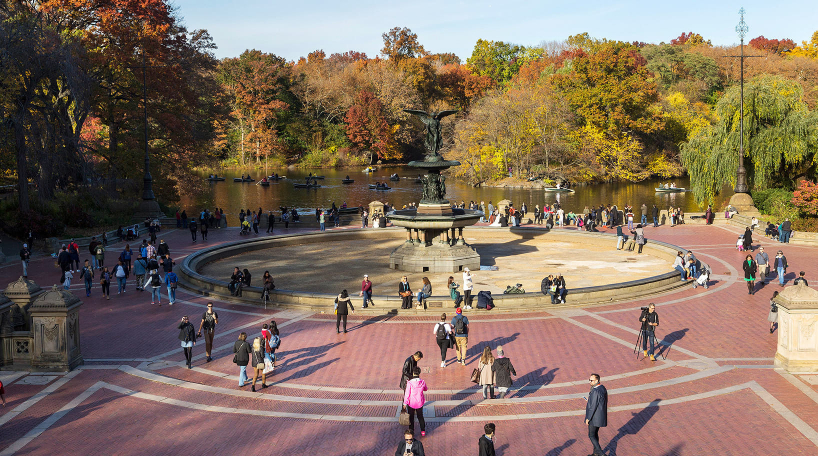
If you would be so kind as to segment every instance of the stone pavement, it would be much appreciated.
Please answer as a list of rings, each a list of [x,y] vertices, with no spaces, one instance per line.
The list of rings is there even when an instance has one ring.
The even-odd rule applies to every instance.
[[[163,289],[163,306],[151,306],[149,295],[134,290],[132,280],[126,293],[104,301],[95,283],[91,298],[85,298],[80,282],[71,289],[85,300],[81,312],[82,347],[86,365],[68,374],[30,374],[26,372],[0,372],[6,387],[6,408],[0,408],[0,454],[51,455],[61,450],[73,454],[157,454],[392,455],[403,435],[396,418],[402,397],[398,385],[402,361],[417,349],[423,351],[422,376],[431,388],[427,395],[427,437],[420,437],[428,455],[474,455],[484,422],[497,423],[497,455],[587,455],[591,449],[583,419],[588,374],[598,372],[609,391],[609,425],[599,433],[608,455],[818,454],[818,375],[791,375],[772,368],[777,335],[769,333],[766,318],[772,291],[780,289],[775,278],[752,296],[747,294],[739,272],[744,253],[733,249],[739,229],[723,226],[666,226],[646,229],[646,237],[688,247],[714,268],[710,289],[683,288],[660,296],[589,308],[519,314],[472,313],[467,367],[454,364],[451,349],[443,369],[432,329],[439,316],[365,317],[350,315],[349,334],[335,334],[333,316],[215,302],[220,317],[212,363],[205,363],[201,343],[194,348],[194,369],[184,368],[176,330],[181,315],[189,315],[197,327],[207,299],[179,290],[177,304],[169,307]],[[262,323],[274,318],[281,328],[282,340],[277,367],[268,387],[255,393],[237,386],[238,369],[232,362],[232,345],[241,330],[256,337]],[[484,346],[503,345],[516,370],[514,390],[506,400],[485,400],[468,378]],[[633,353],[640,306],[654,301],[661,316],[662,357],[653,362]],[[771,255],[781,247],[789,260],[788,284],[804,269],[808,279],[818,279],[815,247],[782,245],[762,238],[760,242]],[[186,231],[162,232],[177,262],[196,249],[239,238],[235,229],[211,230],[209,241],[192,244]],[[30,277],[44,288],[60,278],[51,258],[33,259]],[[17,262],[0,266],[0,283],[9,283],[21,273]],[[275,277],[284,277],[288,272],[268,264]]]

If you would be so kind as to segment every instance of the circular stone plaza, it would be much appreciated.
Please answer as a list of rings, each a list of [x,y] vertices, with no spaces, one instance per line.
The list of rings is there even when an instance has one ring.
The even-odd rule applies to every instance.
[[[475,455],[485,422],[496,423],[495,447],[498,455],[585,455],[592,452],[584,419],[589,374],[598,373],[608,391],[608,425],[600,431],[601,444],[607,455],[729,455],[818,454],[818,377],[774,368],[778,332],[772,334],[767,319],[772,292],[782,290],[774,273],[749,296],[740,265],[746,254],[734,249],[741,228],[728,224],[647,227],[644,253],[616,249],[615,230],[588,233],[562,228],[546,231],[530,225],[514,229],[477,226],[464,229],[462,240],[479,254],[481,269],[473,268],[475,291],[492,291],[495,310],[464,310],[470,325],[466,366],[456,364],[453,349],[442,368],[433,328],[444,311],[449,321],[455,312],[445,284],[449,275],[462,284],[460,271],[405,271],[390,268],[390,253],[408,241],[404,229],[276,229],[274,234],[239,236],[238,228],[210,229],[209,240],[193,243],[188,232],[166,227],[158,236],[168,244],[181,280],[176,303],[169,307],[164,286],[161,306],[151,306],[149,293],[135,290],[132,276],[124,293],[104,299],[96,282],[88,298],[77,276],[70,291],[81,299],[80,331],[83,365],[65,374],[2,370],[6,404],[0,411],[0,455],[101,454],[134,455],[154,454],[392,455],[404,436],[398,417],[403,394],[399,386],[403,361],[419,349],[425,356],[418,364],[428,388],[424,410],[428,433],[421,439],[427,455]],[[282,333],[277,366],[265,389],[240,388],[232,347],[242,331],[252,340],[273,319]],[[503,347],[517,372],[506,398],[485,400],[469,378],[484,347]],[[192,369],[187,368],[178,337],[180,319],[187,314],[197,330],[208,301],[219,314],[211,362],[206,362],[202,338],[194,347]],[[801,269],[809,280],[818,279],[818,246],[781,243],[755,236],[771,257],[781,248],[788,259],[787,288]],[[656,361],[635,353],[641,307],[654,302],[660,318]],[[672,267],[676,250],[690,250],[713,271],[708,290],[682,281]],[[398,283],[404,274],[416,293],[427,276],[434,287],[426,309],[399,310]],[[47,290],[61,275],[50,256],[32,257],[28,278]],[[343,289],[349,290],[354,308],[346,334],[336,334],[332,299]],[[549,274],[563,274],[569,290],[565,304],[554,304],[540,292],[540,281]],[[231,297],[226,288],[233,267],[250,270],[253,279],[241,298]],[[358,294],[364,273],[374,281],[374,307],[361,309]],[[266,308],[258,295],[263,271],[272,273],[277,288]],[[4,285],[20,278],[21,266],[15,261],[0,266],[0,279]],[[520,283],[527,293],[503,295],[506,286]],[[107,266],[124,244],[111,244]]]

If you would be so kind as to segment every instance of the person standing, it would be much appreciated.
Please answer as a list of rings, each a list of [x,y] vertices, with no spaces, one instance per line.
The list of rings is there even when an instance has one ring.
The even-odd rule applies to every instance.
[[[768,314],[768,320],[770,323],[770,334],[772,334],[778,321],[778,311],[777,304],[774,299],[778,296],[779,292],[775,291],[772,296],[770,300],[770,310]]]
[[[192,243],[197,241],[197,229],[198,229],[195,217],[192,217],[189,222],[188,227],[190,231],[192,239]]]
[[[780,242],[784,243],[788,243],[792,232],[791,223],[787,217],[781,226],[781,231]]]
[[[588,434],[593,446],[593,452],[591,456],[605,456],[599,442],[599,427],[607,427],[607,390],[601,383],[601,378],[597,373],[592,373],[589,380],[591,388],[587,399],[585,421],[588,426]]]
[[[425,456],[424,448],[421,442],[414,439],[414,432],[412,428],[407,428],[404,432],[404,441],[400,442],[396,450],[395,456]]]
[[[425,436],[425,420],[423,414],[423,406],[425,402],[424,392],[428,390],[425,381],[420,378],[421,368],[416,366],[413,370],[413,378],[407,382],[404,394],[404,399],[403,403],[405,408],[409,414],[410,426],[414,432],[414,427],[415,415],[420,425],[421,436]]]
[[[507,394],[509,389],[513,384],[511,377],[511,375],[517,375],[515,370],[509,358],[505,357],[503,347],[498,345],[497,350],[497,357],[494,361],[491,368],[495,375],[495,381],[499,395],[499,399],[503,399]]]
[[[79,272],[80,263],[79,252],[79,247],[75,240],[72,238],[68,246],[69,254],[71,258],[71,263],[69,269]]]
[[[108,267],[103,267],[100,273],[100,283],[102,290],[103,296],[105,296],[106,300],[109,300],[110,292],[110,282],[111,276],[107,268]]]
[[[92,266],[95,270],[100,269],[100,268],[96,261],[96,248],[100,243],[94,235],[89,244],[89,252],[91,256]]]
[[[325,231],[325,213],[322,209],[320,212],[319,210],[319,219],[320,231]]]
[[[212,354],[212,346],[215,333],[215,328],[218,323],[218,314],[213,309],[213,302],[207,302],[207,309],[203,314],[198,331],[198,337],[204,335],[206,347],[206,362],[212,362],[211,352]]]
[[[347,290],[343,290],[335,299],[336,320],[336,332],[340,335],[340,324],[343,319],[343,332],[347,334],[347,318],[350,311],[354,314],[354,308],[351,303],[351,299],[349,298]]]
[[[179,326],[180,332],[178,337],[181,342],[181,345],[183,349],[186,361],[186,364],[189,369],[192,368],[192,348],[195,344],[196,340],[196,334],[193,326],[189,321],[188,316],[183,316]]]
[[[456,310],[456,316],[452,319],[451,324],[455,337],[457,361],[464,366],[466,365],[466,358],[468,343],[469,322],[467,317],[462,315],[462,309],[458,307]]]
[[[658,315],[655,311],[655,303],[650,303],[647,310],[643,310],[639,320],[642,324],[642,347],[645,357],[649,356],[651,361],[655,361],[654,353],[655,347],[655,329],[659,324],[659,319]],[[648,340],[650,340],[650,351],[647,347]]]
[[[167,289],[167,293],[169,298],[169,305],[173,305],[176,301],[176,292],[178,284],[178,276],[171,270],[166,272],[165,279]]]
[[[495,456],[494,442],[495,430],[496,428],[494,423],[488,423],[484,425],[484,435],[482,435],[478,442],[479,456]]]
[[[443,313],[440,318],[440,322],[436,323],[433,332],[436,337],[436,341],[441,351],[441,368],[445,367],[446,363],[447,351],[451,344],[452,340],[452,326],[446,322],[447,314]]]
[[[647,218],[648,210],[647,206],[644,202],[641,206],[641,219],[640,221],[642,226],[646,226],[647,224]]]
[[[479,384],[482,388],[483,400],[488,398],[495,399],[494,390],[495,374],[492,369],[494,361],[490,346],[485,346],[478,364],[479,376]]]
[[[463,301],[466,309],[471,309],[471,293],[473,289],[473,278],[468,267],[463,268],[463,286],[464,296]]]
[[[161,307],[161,290],[160,290],[163,280],[161,276],[156,269],[151,269],[146,280],[144,283],[143,288],[150,287],[151,295],[151,306],[156,302]]]
[[[786,270],[788,266],[786,258],[781,250],[779,250],[776,255],[774,262],[774,266],[777,272],[779,283],[782,288],[785,282],[785,278]]]
[[[27,244],[24,244],[19,253],[22,265],[23,271],[23,277],[27,279],[27,270],[29,263],[31,254]]]
[[[275,217],[272,210],[268,210],[267,224],[267,228],[266,233],[274,233],[274,229]]]
[[[652,208],[652,212],[653,224],[654,227],[658,227],[658,224],[659,210],[654,203]]]
[[[372,283],[369,279],[368,275],[365,274],[363,277],[362,286],[360,294],[363,298],[363,308],[367,308],[369,302],[374,308],[374,303],[372,300]]]
[[[83,269],[80,276],[84,281],[85,288],[87,297],[90,296],[91,286],[92,288],[92,282],[94,278],[94,271],[90,264],[88,260],[85,260]]]
[[[113,269],[112,274],[116,279],[118,284],[118,294],[121,294],[125,292],[126,280],[126,272],[123,260],[120,259]]]
[[[237,340],[234,344],[234,357],[233,362],[238,365],[240,370],[239,383],[239,387],[243,387],[249,379],[246,373],[247,364],[250,362],[250,358],[251,350],[249,345],[246,340],[248,335],[244,332],[242,332]]]
[[[147,261],[140,252],[134,264],[134,271],[136,279],[136,289],[142,291],[144,290],[144,282],[145,276],[147,272]]]
[[[99,268],[102,269],[104,266],[104,255],[105,249],[103,245],[102,244],[98,244],[96,248],[95,255],[96,260]]]
[[[410,309],[412,300],[412,293],[410,285],[409,285],[407,276],[403,276],[399,285],[399,295],[402,299],[402,309]]]
[[[753,259],[751,254],[748,254],[742,264],[742,267],[744,271],[744,279],[747,284],[748,294],[753,295],[754,293],[754,286],[755,276],[757,272],[757,265]]]
[[[752,235],[752,231],[750,227],[748,226],[745,230],[743,240],[743,247],[745,251],[750,251],[752,247],[753,242]]]
[[[423,355],[421,351],[417,351],[412,355],[405,360],[402,370],[402,374],[399,386],[403,390],[405,391],[407,382],[413,378],[414,369],[417,367],[417,362],[423,358]]]
[[[200,224],[200,228],[201,236],[203,241],[207,241],[208,231],[208,222],[204,222]]]
[[[120,258],[123,262],[125,269],[126,275],[126,279],[130,274],[132,263],[132,259],[133,253],[131,249],[129,244],[128,243],[120,254]]]
[[[265,350],[262,344],[260,337],[256,337],[253,342],[252,351],[252,365],[254,372],[254,374],[251,385],[251,389],[254,393],[256,391],[255,386],[256,381],[260,374],[262,383],[261,388],[267,388],[266,381],[266,374],[264,373],[265,363],[264,364],[265,356]]]

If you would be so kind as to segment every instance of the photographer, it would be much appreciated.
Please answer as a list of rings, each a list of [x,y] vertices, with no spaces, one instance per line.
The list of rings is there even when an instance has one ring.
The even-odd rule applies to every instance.
[[[643,323],[641,329],[643,338],[642,343],[642,347],[645,355],[650,357],[651,361],[655,361],[654,353],[655,345],[655,329],[659,324],[659,319],[658,315],[655,311],[655,304],[651,303],[648,307],[641,307],[642,312],[639,321]],[[650,340],[650,349],[648,352],[647,345],[648,340]]]

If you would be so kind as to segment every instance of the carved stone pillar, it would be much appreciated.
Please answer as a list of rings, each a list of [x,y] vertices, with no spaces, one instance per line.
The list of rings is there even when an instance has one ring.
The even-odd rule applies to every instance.
[[[774,300],[778,306],[778,341],[774,364],[791,372],[818,372],[818,291],[805,286],[803,282],[797,285],[786,287]]]
[[[29,311],[32,301],[43,292],[41,288],[33,281],[20,277],[17,281],[10,283],[3,293],[6,299],[0,299],[0,368],[7,369],[26,370],[30,368],[32,344],[31,331],[31,319]]]
[[[82,304],[79,298],[56,285],[49,291],[42,294],[35,300],[30,309],[32,324],[33,347],[31,357],[31,369],[37,371],[58,371],[67,372],[83,363],[80,345],[80,333],[79,308]]]
[[[12,309],[12,323],[15,331],[30,331],[30,323],[29,308],[33,300],[42,293],[42,290],[34,281],[26,279],[21,276],[18,280],[9,284],[4,292],[5,296],[17,305],[17,309]]]

